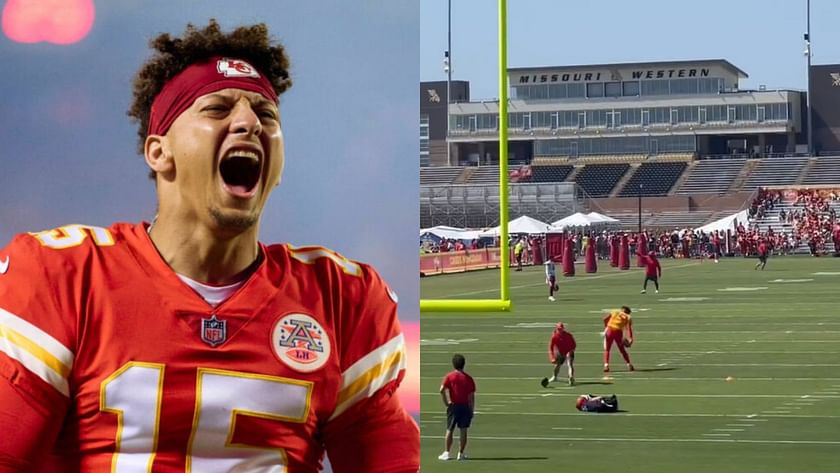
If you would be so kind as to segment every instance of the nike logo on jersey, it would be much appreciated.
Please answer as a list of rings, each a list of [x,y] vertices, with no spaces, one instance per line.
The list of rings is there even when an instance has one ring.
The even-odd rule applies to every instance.
[[[7,256],[4,260],[0,260],[0,274],[4,274],[8,271],[9,265],[9,257]]]

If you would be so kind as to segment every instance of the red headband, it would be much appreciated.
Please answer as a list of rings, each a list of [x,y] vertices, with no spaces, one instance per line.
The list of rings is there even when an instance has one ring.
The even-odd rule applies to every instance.
[[[147,134],[164,135],[175,120],[182,112],[189,108],[198,97],[227,88],[235,88],[259,93],[272,102],[277,103],[277,96],[269,80],[258,72],[253,66],[243,60],[226,58],[216,56],[205,62],[192,64],[167,82],[152,103]]]

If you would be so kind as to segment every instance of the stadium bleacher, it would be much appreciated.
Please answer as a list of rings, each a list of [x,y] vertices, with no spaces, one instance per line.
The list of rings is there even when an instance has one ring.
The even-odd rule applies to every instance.
[[[574,168],[572,165],[543,165],[537,166],[535,165],[531,167],[532,173],[531,178],[531,182],[563,182],[571,173]]]
[[[827,156],[814,159],[812,165],[808,171],[801,184],[808,185],[814,185],[835,184],[840,183],[840,156]]]
[[[499,170],[499,165],[494,166],[482,166],[475,168],[472,174],[466,182],[469,184],[491,184],[495,183],[498,184],[500,179]]]
[[[576,176],[575,181],[590,197],[601,197],[608,196],[617,183],[618,183],[630,167],[630,163],[615,163],[611,164],[592,164],[584,166]]]
[[[730,188],[746,162],[746,159],[723,159],[719,160],[701,160],[697,161],[689,168],[687,176],[674,194],[683,195],[698,193],[711,193],[722,194],[727,192]]]
[[[749,176],[743,186],[742,190],[748,191],[761,187],[769,187],[789,185],[795,184],[799,176],[803,169],[808,163],[809,158],[805,157],[787,157],[783,158],[763,158]]]
[[[420,185],[444,185],[453,183],[462,172],[463,172],[464,168],[459,166],[447,166],[443,167],[420,167]]]
[[[665,162],[646,162],[641,164],[636,170],[621,190],[618,196],[625,197],[629,197],[641,195],[646,196],[656,196],[667,195],[687,166],[687,162],[681,161],[667,161]]]

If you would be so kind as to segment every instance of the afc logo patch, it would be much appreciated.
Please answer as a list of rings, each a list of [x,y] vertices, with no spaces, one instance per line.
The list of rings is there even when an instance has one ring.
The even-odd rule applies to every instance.
[[[226,330],[226,326],[227,322],[223,320],[218,320],[215,314],[209,319],[201,319],[201,340],[203,341],[212,347],[219,345],[225,342],[227,333]]]
[[[245,77],[260,78],[259,74],[253,66],[246,62],[238,59],[222,58],[217,61],[217,71],[227,77]]]
[[[330,357],[331,345],[328,334],[314,318],[306,314],[294,313],[284,316],[275,323],[271,337],[272,349],[278,358],[291,368],[301,372],[312,372],[322,367]]]

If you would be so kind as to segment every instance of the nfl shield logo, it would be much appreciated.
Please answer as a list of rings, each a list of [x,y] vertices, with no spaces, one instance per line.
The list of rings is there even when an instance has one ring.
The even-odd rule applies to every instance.
[[[226,321],[218,320],[214,314],[210,319],[202,319],[201,340],[213,347],[223,343],[226,339]]]

